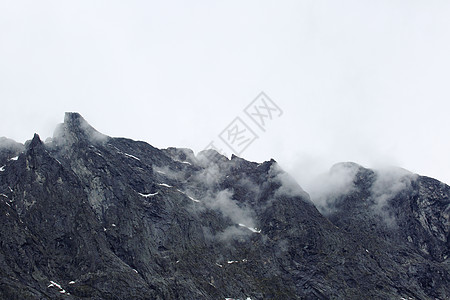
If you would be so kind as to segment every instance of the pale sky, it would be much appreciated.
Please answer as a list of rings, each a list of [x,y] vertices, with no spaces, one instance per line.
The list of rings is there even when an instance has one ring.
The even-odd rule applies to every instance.
[[[1,103],[0,134],[23,142],[37,133],[44,139],[51,136],[56,124],[63,121],[65,111],[78,111],[97,129],[105,134],[145,141],[159,148],[174,146],[192,148],[196,153],[213,141],[231,155],[218,136],[237,116],[260,136],[239,155],[249,160],[262,161],[274,158],[303,185],[307,179],[341,161],[353,161],[368,167],[394,165],[450,183],[450,1],[300,1],[64,1],[0,1],[0,99]],[[268,122],[264,133],[243,111],[262,90],[284,111]]]

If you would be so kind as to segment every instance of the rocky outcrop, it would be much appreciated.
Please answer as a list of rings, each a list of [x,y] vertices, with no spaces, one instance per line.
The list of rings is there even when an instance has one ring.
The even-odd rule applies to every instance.
[[[189,149],[170,148],[161,150],[143,142],[105,136],[94,129],[78,113],[67,113],[63,124],[58,126],[51,141],[44,144],[37,135],[24,146],[9,142],[0,146],[4,166],[0,176],[0,298],[5,299],[348,299],[443,299],[450,297],[448,256],[449,248],[449,187],[435,180],[410,174],[391,178],[353,164],[344,164],[353,172],[350,182],[352,186],[343,193],[329,193],[324,205],[318,210],[306,192],[272,160],[261,163],[250,162],[235,156],[229,159],[211,150],[196,155]]]

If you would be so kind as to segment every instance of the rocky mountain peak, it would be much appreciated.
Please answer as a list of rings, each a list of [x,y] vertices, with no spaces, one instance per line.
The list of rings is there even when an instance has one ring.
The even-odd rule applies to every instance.
[[[69,128],[86,131],[87,130],[91,131],[95,130],[79,113],[75,112],[66,112],[65,115],[64,120],[64,124]]]
[[[32,140],[31,141],[28,146],[29,150],[31,148],[34,148],[42,146],[42,142],[38,134],[36,133],[35,133]]]
[[[43,144],[37,133],[24,147],[0,138],[0,299],[228,299],[450,299],[449,235],[450,187],[435,180],[394,170],[378,172],[353,163],[338,163],[331,169],[329,178],[318,182],[324,201],[324,209],[321,213],[301,186],[273,160],[257,163],[234,156],[229,159],[214,150],[205,150],[196,155],[189,149],[176,148],[158,149],[144,142],[108,137],[98,132],[79,113],[66,113],[64,122],[56,128],[53,140]]]
[[[65,114],[64,123],[58,125],[54,132],[53,141],[58,145],[73,145],[74,143],[91,144],[96,144],[101,143],[107,140],[109,138],[107,136],[99,132],[86,121],[79,113],[75,112],[66,112]]]
[[[70,131],[74,133],[81,133],[89,137],[95,135],[99,135],[100,133],[87,122],[79,113],[75,112],[67,112],[66,111],[63,125]]]

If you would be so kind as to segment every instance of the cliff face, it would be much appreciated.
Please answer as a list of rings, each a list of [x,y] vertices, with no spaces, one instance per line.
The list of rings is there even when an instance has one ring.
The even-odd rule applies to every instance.
[[[324,205],[317,210],[307,193],[272,160],[258,164],[233,156],[230,160],[211,150],[194,155],[191,150],[172,148],[161,150],[142,142],[105,136],[94,129],[77,113],[67,113],[63,124],[59,125],[51,141],[44,144],[36,134],[25,146],[1,139],[0,158],[2,168],[0,172],[0,298],[7,299],[248,299],[450,299],[449,238],[450,187],[435,180],[410,174],[390,178],[353,164],[352,188],[345,193],[329,194]]]

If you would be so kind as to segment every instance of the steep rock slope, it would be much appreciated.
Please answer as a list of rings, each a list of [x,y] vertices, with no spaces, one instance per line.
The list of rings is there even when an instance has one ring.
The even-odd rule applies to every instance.
[[[63,124],[58,126],[51,141],[44,144],[36,134],[25,146],[8,141],[1,148],[0,197],[1,246],[0,251],[0,298],[9,299],[223,299],[227,297],[245,299],[398,299],[445,299],[449,296],[448,237],[449,187],[427,178],[411,181],[408,193],[395,191],[393,199],[378,194],[372,187],[377,182],[373,171],[362,169],[354,179],[355,188],[350,192],[328,200],[328,210],[321,215],[302,188],[272,160],[257,164],[234,156],[229,159],[209,149],[195,156],[191,150],[174,148],[161,150],[143,142],[105,136],[94,129],[78,113],[67,113]],[[384,199],[378,213],[373,213],[366,202],[373,195]],[[384,203],[391,203],[396,210],[387,212]]]
[[[341,172],[342,176],[348,176],[352,178],[350,189],[345,193],[338,196],[332,193],[326,200],[326,204],[321,210],[333,223],[349,235],[354,237],[380,265],[384,273],[395,282],[404,282],[404,286],[397,286],[400,290],[413,299],[446,299],[450,298],[448,287],[450,280],[449,271],[450,233],[450,187],[434,179],[413,174],[403,169],[395,168],[374,171],[352,163],[344,163],[334,166],[331,172]]]

